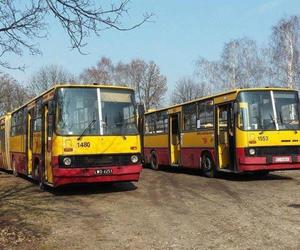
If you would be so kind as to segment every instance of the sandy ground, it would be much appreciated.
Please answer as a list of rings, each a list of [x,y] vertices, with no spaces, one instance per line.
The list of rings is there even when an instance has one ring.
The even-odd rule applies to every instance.
[[[61,189],[54,193],[50,191],[41,192],[36,184],[24,178],[17,178],[4,172],[0,172],[0,249],[128,249],[300,249],[300,171],[288,172],[276,172],[264,178],[248,175],[244,176],[224,175],[216,179],[209,179],[201,176],[196,172],[177,170],[154,171],[145,168],[139,183],[121,183],[110,185],[89,185],[71,186]]]

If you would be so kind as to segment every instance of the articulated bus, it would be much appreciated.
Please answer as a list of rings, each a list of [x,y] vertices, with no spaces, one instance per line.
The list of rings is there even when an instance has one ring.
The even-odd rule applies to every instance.
[[[140,138],[137,128],[137,117],[133,90],[125,87],[94,85],[57,85],[42,94],[11,113],[1,118],[0,123],[1,154],[0,163],[0,168],[11,169],[15,175],[22,174],[39,181],[41,188],[45,185],[56,187],[66,184],[73,183],[109,182],[126,181],[138,181],[142,167],[141,162],[141,151]]]
[[[298,92],[290,89],[276,88],[257,88],[255,89],[238,89],[228,92],[153,111],[146,112],[144,120],[144,136],[143,141],[144,160],[154,169],[158,169],[160,165],[167,165],[191,168],[200,168],[207,177],[214,177],[218,171],[222,171],[239,173],[244,172],[253,172],[266,175],[270,171],[279,170],[300,169],[300,138],[299,115],[299,105]]]
[[[10,114],[7,114],[0,118],[0,168],[2,168],[6,170],[12,170],[10,162],[9,151],[9,146],[10,126]]]

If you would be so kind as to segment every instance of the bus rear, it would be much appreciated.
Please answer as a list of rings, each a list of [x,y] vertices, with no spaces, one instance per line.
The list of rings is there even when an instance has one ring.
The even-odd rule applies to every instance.
[[[277,170],[300,169],[300,138],[299,115],[299,101],[297,91],[275,89],[265,90],[242,91],[238,93],[237,100],[238,109],[236,113],[237,120],[236,133],[236,160],[238,172],[253,171],[265,171],[265,172]]]
[[[130,181],[138,181],[142,167],[141,163],[140,144],[140,139],[136,125],[136,115],[133,90],[126,88],[90,86],[91,87],[77,86],[73,87],[63,86],[56,88],[55,101],[53,112],[45,111],[45,132],[46,143],[44,152],[45,166],[44,178],[45,182],[55,187],[71,183],[84,183]],[[51,122],[54,126],[51,130]]]

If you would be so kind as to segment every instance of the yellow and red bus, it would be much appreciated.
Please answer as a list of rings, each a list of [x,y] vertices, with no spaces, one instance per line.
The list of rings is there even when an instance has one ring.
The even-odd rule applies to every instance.
[[[133,90],[126,87],[99,85],[56,85],[50,89],[21,107],[15,110],[9,115],[5,116],[8,120],[11,115],[11,121],[6,123],[5,132],[8,136],[3,144],[9,149],[5,151],[1,148],[2,155],[11,162],[0,167],[11,169],[15,175],[22,174],[39,181],[41,187],[45,185],[56,187],[66,184],[75,183],[84,183],[130,181],[138,181],[142,167],[141,162],[141,151],[140,138],[137,128],[137,116]]]
[[[10,114],[3,115],[5,116],[0,117],[0,168],[7,170],[12,170],[10,162],[9,152],[9,148],[10,124]]]
[[[211,177],[215,176],[218,171],[235,172],[254,172],[262,174],[277,170],[300,169],[300,144],[299,103],[298,92],[290,89],[278,88],[253,88],[249,89],[238,89],[212,96],[202,98],[181,104],[153,111],[146,112],[144,118],[144,130],[143,147],[145,163],[150,163],[153,169],[158,169],[160,165],[167,165],[191,168],[201,168],[206,176]]]

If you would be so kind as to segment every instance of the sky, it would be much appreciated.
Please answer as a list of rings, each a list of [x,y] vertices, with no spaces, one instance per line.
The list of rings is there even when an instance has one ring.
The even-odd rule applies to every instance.
[[[300,14],[300,0],[268,0],[264,1],[254,0],[162,0],[131,0],[129,7],[129,13],[124,20],[124,24],[134,24],[141,20],[145,12],[156,14],[151,21],[134,30],[126,32],[121,32],[114,30],[109,30],[102,32],[100,38],[92,34],[87,40],[88,45],[84,49],[86,55],[82,55],[76,50],[71,50],[69,39],[57,22],[49,19],[49,35],[47,39],[37,40],[43,55],[33,56],[25,53],[22,57],[10,55],[7,59],[11,64],[26,65],[25,71],[12,70],[6,71],[22,83],[27,83],[32,75],[42,66],[53,64],[60,65],[75,75],[79,74],[87,67],[94,66],[102,56],[110,57],[115,64],[119,61],[128,62],[135,58],[139,58],[148,61],[153,60],[160,68],[162,73],[167,77],[169,90],[170,92],[178,79],[182,77],[191,76],[194,72],[195,62],[200,56],[212,60],[218,60],[224,44],[232,39],[241,38],[246,36],[257,41],[260,46],[266,45],[270,37],[272,27],[282,18]]]

